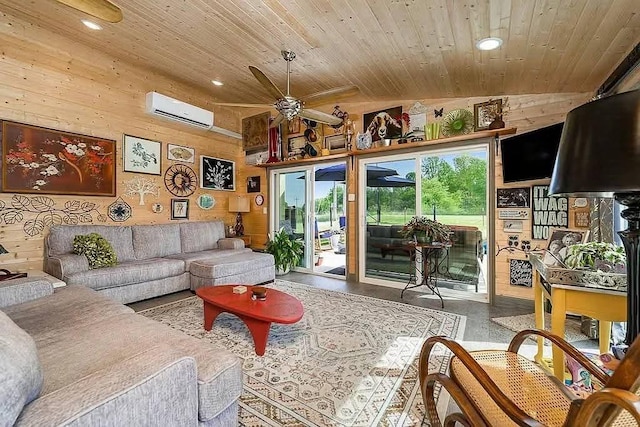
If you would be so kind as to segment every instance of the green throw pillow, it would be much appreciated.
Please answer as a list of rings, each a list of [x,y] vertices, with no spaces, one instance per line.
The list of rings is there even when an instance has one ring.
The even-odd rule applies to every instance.
[[[117,256],[111,245],[104,237],[97,233],[91,233],[86,235],[76,235],[73,242],[74,253],[85,255],[88,260],[90,269],[94,269],[99,268],[113,266],[117,264]]]

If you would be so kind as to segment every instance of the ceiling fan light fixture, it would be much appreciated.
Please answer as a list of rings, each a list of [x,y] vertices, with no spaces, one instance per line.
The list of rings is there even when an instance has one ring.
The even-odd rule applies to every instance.
[[[490,38],[485,38],[476,42],[476,47],[480,50],[493,50],[498,48],[503,44],[503,40],[501,38],[495,37],[488,37]]]
[[[82,19],[81,22],[87,27],[92,30],[102,30],[102,26],[92,21],[86,19]]]
[[[223,86],[223,83],[221,81],[215,80],[211,80],[211,83],[216,86]]]

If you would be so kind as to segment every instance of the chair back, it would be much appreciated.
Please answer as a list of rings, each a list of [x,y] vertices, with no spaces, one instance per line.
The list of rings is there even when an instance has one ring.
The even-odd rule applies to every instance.
[[[622,390],[626,390],[640,396],[640,336],[638,336],[627,350],[626,354],[605,385],[606,388],[616,388]],[[601,409],[602,417],[603,420],[613,420],[611,425],[618,426],[636,425],[635,421],[629,412],[622,411],[619,405],[609,404]]]
[[[339,219],[339,226],[341,230],[345,228],[346,226],[346,216],[340,216]]]

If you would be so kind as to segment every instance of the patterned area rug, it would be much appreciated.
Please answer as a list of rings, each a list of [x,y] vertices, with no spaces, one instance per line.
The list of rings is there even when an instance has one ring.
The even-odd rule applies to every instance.
[[[456,339],[462,339],[466,317],[374,298],[319,289],[278,279],[273,287],[300,298],[306,313],[299,323],[291,325],[272,324],[265,357],[255,355],[252,337],[241,320],[231,314],[222,314],[216,320],[211,331],[207,332],[202,329],[203,313],[202,302],[197,296],[140,313],[193,336],[230,350],[243,359],[244,391],[241,400],[240,421],[242,426],[413,426],[420,425],[424,412],[418,381],[417,359],[423,342],[428,336],[443,335]],[[430,371],[445,372],[449,357],[443,350],[430,359]],[[448,399],[440,399],[445,406]]]
[[[513,331],[518,332],[525,329],[535,329],[535,316],[533,313],[522,315],[505,317],[491,318],[492,321]],[[581,332],[581,325],[580,321],[571,318],[567,318],[565,324],[565,339],[569,342],[588,340],[590,338]],[[545,329],[550,332],[551,319],[551,315],[545,312]],[[545,341],[546,346],[551,344],[545,340]],[[533,337],[529,339],[535,340]]]

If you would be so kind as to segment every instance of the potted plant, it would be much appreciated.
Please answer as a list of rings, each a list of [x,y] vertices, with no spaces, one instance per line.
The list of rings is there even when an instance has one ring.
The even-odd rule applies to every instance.
[[[442,242],[440,243],[449,242],[451,230],[448,226],[436,221],[423,216],[414,216],[411,219],[399,232],[405,238],[413,237],[418,242],[423,243]]]
[[[625,273],[626,269],[626,255],[623,247],[603,242],[588,242],[590,243],[577,244],[570,246],[564,263],[570,268],[584,268],[590,270],[617,273]]]
[[[269,236],[269,240],[266,245],[266,252],[272,254],[274,257],[276,271],[276,275],[281,275],[286,274],[294,267],[298,264],[304,253],[304,246],[301,240],[295,239],[285,232],[284,227],[278,231]]]

